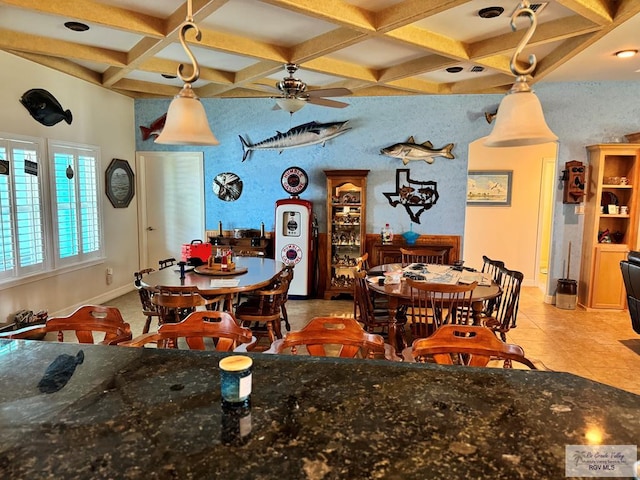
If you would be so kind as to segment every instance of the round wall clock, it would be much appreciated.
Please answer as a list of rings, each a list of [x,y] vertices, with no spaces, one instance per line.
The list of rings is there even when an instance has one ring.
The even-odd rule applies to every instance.
[[[306,189],[308,185],[308,176],[304,170],[298,167],[291,167],[282,172],[281,181],[283,187],[286,192],[292,195],[298,195]]]
[[[242,193],[243,183],[239,176],[233,173],[228,172],[226,173],[221,173],[216,176],[213,181],[213,191],[221,200],[230,202],[238,199]]]

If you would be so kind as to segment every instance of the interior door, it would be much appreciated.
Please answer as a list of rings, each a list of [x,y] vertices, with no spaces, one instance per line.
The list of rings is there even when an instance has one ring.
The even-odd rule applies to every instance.
[[[136,157],[140,250],[140,268],[152,267],[157,269],[159,260],[171,257],[180,258],[182,244],[195,239],[202,239],[205,231],[203,152],[137,152]]]

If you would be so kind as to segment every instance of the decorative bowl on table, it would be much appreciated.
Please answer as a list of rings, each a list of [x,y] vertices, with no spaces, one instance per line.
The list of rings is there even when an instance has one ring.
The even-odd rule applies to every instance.
[[[404,232],[402,235],[406,243],[406,244],[411,246],[415,245],[417,239],[420,235],[417,233],[410,230],[411,231]]]

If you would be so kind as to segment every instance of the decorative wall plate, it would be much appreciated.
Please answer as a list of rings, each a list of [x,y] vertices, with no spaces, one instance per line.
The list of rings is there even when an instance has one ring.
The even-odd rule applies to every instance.
[[[283,172],[281,178],[281,184],[286,192],[292,195],[298,195],[306,189],[308,185],[308,176],[306,172],[299,167],[290,167]]]
[[[228,172],[216,175],[213,182],[213,191],[221,200],[230,202],[238,199],[242,193],[243,183],[239,176],[233,173]]]

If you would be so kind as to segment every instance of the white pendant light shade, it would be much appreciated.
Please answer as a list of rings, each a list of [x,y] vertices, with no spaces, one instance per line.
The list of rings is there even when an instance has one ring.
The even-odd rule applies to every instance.
[[[541,144],[555,141],[559,138],[552,132],[546,123],[540,102],[536,95],[531,90],[522,92],[514,92],[506,95],[501,102],[497,112],[495,125],[490,135],[486,138],[484,145],[490,147],[509,147]]]
[[[219,145],[219,141],[214,136],[209,126],[204,107],[192,90],[188,83],[172,101],[168,110],[165,125],[160,135],[156,138],[155,143],[164,144],[187,145]]]

